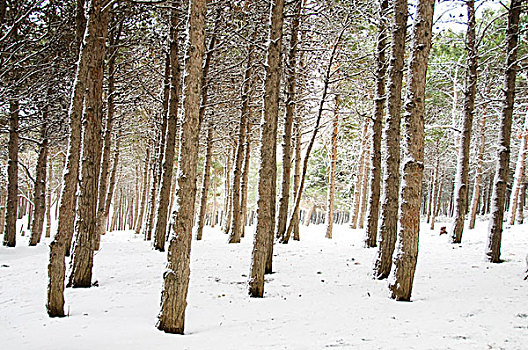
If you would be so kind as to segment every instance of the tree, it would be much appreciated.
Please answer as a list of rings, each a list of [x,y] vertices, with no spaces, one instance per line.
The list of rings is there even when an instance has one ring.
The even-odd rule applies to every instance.
[[[488,230],[488,240],[486,254],[489,261],[493,263],[497,263],[501,262],[500,255],[504,208],[508,178],[510,154],[510,143],[512,118],[515,95],[515,91],[517,67],[517,58],[519,34],[519,20],[522,4],[522,0],[512,0],[508,12],[508,21],[505,40],[506,62],[504,73],[503,94],[499,132],[497,142],[498,143],[496,168],[494,177],[491,213]]]
[[[184,330],[185,311],[187,303],[186,299],[188,290],[190,270],[189,270],[192,229],[196,191],[197,153],[199,132],[199,113],[202,84],[202,63],[205,46],[205,32],[206,0],[190,0],[189,5],[189,11],[187,23],[188,33],[184,68],[185,66],[183,97],[183,117],[181,129],[179,169],[177,181],[178,185],[177,196],[178,203],[177,208],[172,214],[173,218],[172,233],[168,250],[168,260],[167,267],[163,275],[164,282],[162,290],[161,309],[158,317],[157,328],[168,333],[183,334]]]
[[[424,165],[424,124],[426,75],[432,36],[432,23],[435,0],[420,0],[417,7],[413,27],[411,50],[408,69],[409,76],[404,107],[404,153],[402,186],[400,196],[398,244],[398,249],[394,258],[394,270],[392,279],[389,287],[392,292],[391,297],[399,301],[410,301],[418,253],[418,244],[420,224],[420,211],[423,173]]]

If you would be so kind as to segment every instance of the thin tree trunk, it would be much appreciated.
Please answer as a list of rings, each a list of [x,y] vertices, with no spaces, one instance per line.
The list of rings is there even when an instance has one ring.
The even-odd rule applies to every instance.
[[[247,218],[247,204],[248,198],[249,176],[250,167],[251,145],[251,121],[248,119],[245,144],[244,166],[241,185],[241,211],[242,215],[241,220],[241,237],[244,237],[245,233],[245,229]]]
[[[185,58],[185,66],[183,100],[183,115],[180,147],[179,154],[178,188],[179,206],[173,214],[173,232],[169,243],[167,268],[163,275],[164,281],[162,292],[161,309],[158,317],[157,328],[169,333],[183,334],[190,270],[190,250],[196,191],[196,179],[199,139],[199,119],[200,97],[202,85],[202,61],[204,52],[206,0],[191,0],[189,4],[188,29],[188,46]]]
[[[437,157],[434,172],[433,184],[432,197],[430,225],[430,229],[434,231],[434,227],[437,213],[438,213],[439,204],[440,200],[439,196],[440,176],[439,172],[440,160],[438,152],[438,140],[436,146]]]
[[[41,126],[41,141],[39,145],[39,151],[36,169],[36,174],[33,201],[34,204],[31,225],[31,233],[29,242],[29,246],[34,246],[40,242],[42,234],[45,215],[46,201],[46,180],[47,170],[48,148],[47,126],[45,121]],[[44,118],[47,118],[47,110],[46,115]]]
[[[206,148],[205,159],[204,172],[202,184],[201,189],[201,195],[199,211],[198,216],[198,222],[196,234],[196,239],[201,241],[203,230],[204,224],[205,214],[207,207],[207,200],[209,188],[211,168],[213,148],[213,121],[209,120],[207,127],[207,135]]]
[[[72,267],[69,284],[73,287],[91,287],[94,247],[93,243],[96,232],[96,222],[98,187],[102,146],[101,134],[102,114],[102,94],[104,73],[103,69],[105,54],[105,44],[108,26],[108,10],[103,10],[104,1],[94,0],[90,4],[86,36],[84,40],[87,44],[88,53],[86,62],[88,70],[86,80],[86,92],[83,116],[84,129],[82,151],[82,174],[79,186],[79,205],[78,212],[79,218],[76,222],[76,238],[72,260]]]
[[[381,172],[381,149],[382,127],[382,121],[384,113],[386,88],[385,90],[387,66],[386,58],[387,42],[387,20],[388,0],[381,0],[379,4],[379,9],[376,50],[376,87],[375,100],[372,123],[370,170],[369,185],[370,189],[368,199],[369,197],[365,242],[365,246],[369,248],[377,246],[377,235],[379,215]]]
[[[497,159],[493,190],[491,213],[488,232],[489,232],[486,254],[489,261],[493,263],[497,263],[501,262],[500,256],[501,248],[501,239],[503,227],[504,208],[508,178],[509,168],[511,128],[515,91],[517,67],[517,57],[519,33],[519,20],[522,4],[522,0],[511,0],[510,7],[508,13],[508,22],[505,41],[506,51],[506,69],[504,73],[504,82],[503,91],[504,93],[498,139]]]
[[[112,169],[110,173],[110,178],[109,182],[108,191],[106,195],[106,200],[104,204],[104,210],[102,219],[101,219],[104,226],[106,228],[111,205],[116,183],[116,176],[119,162],[120,150],[120,146],[121,130],[120,128],[116,136],[115,150],[114,153]],[[131,226],[130,229],[134,229],[134,226]]]
[[[378,279],[383,279],[389,276],[392,265],[392,256],[394,251],[397,234],[400,176],[400,139],[401,109],[401,95],[404,61],[407,15],[407,0],[395,0],[393,6],[394,13],[392,27],[391,57],[389,61],[388,76],[387,107],[387,115],[385,123],[383,143],[383,150],[387,157],[382,161],[383,179],[381,206],[381,221],[379,229],[379,245],[374,270],[374,276]]]
[[[301,169],[302,159],[301,148],[302,126],[301,128],[302,121],[300,116],[297,116],[295,126],[295,164],[293,180],[294,180],[293,189],[294,199],[300,185]],[[300,206],[293,208],[293,213],[292,217],[293,223],[293,239],[299,242],[300,238]],[[289,240],[289,236],[285,236],[285,240]]]
[[[361,148],[360,155],[358,161],[358,170],[354,188],[354,193],[352,209],[352,221],[350,227],[355,230],[357,227],[360,209],[361,196],[363,188],[364,178],[364,168],[366,167],[367,139],[368,138],[367,134],[368,126],[367,121],[364,121],[361,136]]]
[[[325,237],[331,239],[332,235],[334,220],[334,212],[335,190],[336,171],[337,159],[337,139],[339,120],[338,108],[339,102],[337,94],[335,100],[334,114],[333,125],[331,139],[331,153],[330,157],[329,178],[329,183],[327,199],[327,210],[326,225],[327,225]]]
[[[156,210],[156,222],[154,234],[154,249],[161,252],[165,250],[165,240],[168,216],[169,205],[175,154],[175,144],[177,128],[179,97],[181,93],[181,73],[178,58],[178,14],[180,1],[171,1],[170,31],[169,55],[170,65],[170,90],[168,106],[168,115],[162,117],[167,119],[167,124],[165,142],[165,147],[163,157],[161,182]]]
[[[469,229],[473,229],[475,225],[476,217],[481,196],[482,189],[483,167],[485,147],[485,139],[486,113],[486,107],[484,107],[483,115],[481,117],[481,123],[479,139],[480,143],[477,158],[477,165],[474,185],[472,201],[470,213],[470,218]]]
[[[264,275],[268,266],[268,256],[272,255],[275,224],[275,206],[276,200],[274,196],[276,183],[276,156],[275,149],[277,133],[277,123],[279,108],[281,65],[282,37],[284,16],[283,12],[284,0],[275,0],[270,3],[271,8],[269,21],[270,25],[266,61],[265,65],[266,73],[264,85],[264,96],[261,126],[259,179],[258,190],[258,204],[257,224],[252,255],[250,278],[248,284],[250,297],[263,297],[264,289]]]
[[[5,214],[5,223],[3,245],[7,247],[16,247],[16,223],[18,211],[18,157],[19,137],[18,133],[19,123],[19,102],[17,96],[9,101],[9,121],[8,164],[7,175],[8,179],[7,192],[7,200]]]
[[[52,201],[52,191],[51,187],[52,181],[52,161],[51,163],[52,158],[50,157],[47,162],[48,175],[47,176],[48,187],[46,193],[46,207],[45,212],[46,210],[45,217],[46,222],[45,233],[45,237],[48,237],[47,238],[51,236],[51,208],[53,204]],[[0,228],[2,227],[0,224]]]
[[[143,180],[140,206],[138,220],[137,218],[135,229],[135,234],[139,234],[143,223],[143,219],[145,211],[146,198],[147,194],[147,186],[149,182],[149,164],[152,160],[150,158],[150,146],[147,146],[144,167],[143,176]]]
[[[476,92],[477,84],[477,78],[478,58],[475,43],[475,15],[474,0],[467,0],[466,2],[468,17],[468,23],[466,37],[466,49],[468,52],[466,78],[466,87],[464,105],[464,117],[462,131],[459,140],[459,145],[455,185],[455,195],[454,199],[455,207],[453,224],[451,228],[451,242],[457,244],[461,242],[467,208],[468,189],[469,155]]]
[[[514,181],[512,189],[512,193],[510,199],[510,217],[509,224],[514,226],[517,210],[518,200],[520,196],[520,192],[522,185],[524,181],[525,173],[525,167],[528,148],[528,114],[525,115],[524,125],[521,138],[521,144],[519,150],[514,177]]]
[[[294,18],[292,18],[290,44],[288,53],[287,70],[288,77],[287,82],[287,88],[286,111],[284,119],[284,131],[282,153],[282,173],[281,196],[279,202],[279,208],[277,222],[276,237],[284,241],[285,239],[284,235],[286,230],[289,202],[292,155],[291,149],[293,124],[296,106],[296,90],[297,72],[296,67],[297,63],[298,35],[301,17],[302,6],[303,0],[296,0]]]
[[[368,161],[370,158],[370,148],[366,147],[365,151],[363,171],[361,187],[361,196],[359,212],[358,225],[359,228],[362,229],[364,228],[364,222],[367,206],[368,197],[367,199],[368,182],[369,172]],[[369,138],[369,136],[367,133],[366,137]],[[367,141],[364,145],[367,146]]]

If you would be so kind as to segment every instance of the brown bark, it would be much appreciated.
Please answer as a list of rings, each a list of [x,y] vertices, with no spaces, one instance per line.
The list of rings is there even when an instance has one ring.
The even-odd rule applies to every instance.
[[[365,182],[364,175],[364,168],[366,167],[367,139],[368,125],[366,121],[364,121],[361,136],[361,146],[360,155],[358,161],[358,169],[354,189],[351,224],[350,226],[353,230],[357,228],[360,209],[361,196],[363,188],[363,183]]]
[[[252,255],[250,278],[248,284],[250,297],[263,297],[264,289],[264,277],[268,256],[272,254],[275,223],[275,199],[274,195],[276,183],[276,154],[274,153],[276,141],[280,87],[282,38],[284,16],[283,12],[284,0],[275,0],[270,4],[271,8],[269,22],[270,24],[266,63],[265,65],[266,71],[264,86],[264,97],[261,127],[259,181],[258,188],[258,204],[257,224]]]
[[[213,122],[214,121],[210,120],[207,126],[207,134],[206,149],[205,158],[204,173],[202,182],[201,191],[200,205],[198,215],[198,222],[196,234],[196,239],[201,241],[203,231],[205,215],[207,207],[207,200],[209,188],[211,168],[213,148]]]
[[[379,214],[381,183],[381,152],[382,122],[385,104],[385,90],[387,66],[386,58],[387,42],[387,27],[386,18],[388,7],[388,0],[381,0],[379,4],[379,11],[377,31],[376,54],[376,84],[375,101],[372,121],[371,122],[372,127],[371,142],[370,146],[371,150],[370,162],[369,193],[369,197],[367,220],[365,242],[366,247],[377,247],[377,235]]]
[[[281,239],[281,241],[287,241],[284,236],[286,229],[288,214],[290,187],[290,181],[292,161],[292,135],[294,118],[296,106],[297,57],[298,41],[298,35],[301,17],[302,6],[303,0],[296,0],[294,17],[291,24],[291,34],[287,62],[287,72],[288,76],[287,83],[287,88],[286,111],[284,119],[284,131],[282,153],[282,173],[281,196],[279,202],[278,218],[277,224],[276,237]]]
[[[468,17],[468,23],[466,37],[466,49],[468,52],[466,78],[466,87],[464,105],[464,116],[462,130],[459,140],[459,144],[455,185],[454,210],[454,217],[453,224],[451,228],[451,242],[457,244],[461,242],[467,208],[468,189],[469,155],[476,92],[477,84],[477,78],[478,58],[475,43],[475,15],[474,0],[467,0],[466,2]]]
[[[383,149],[387,156],[382,161],[383,178],[379,234],[379,245],[374,270],[374,276],[378,279],[383,279],[389,276],[392,264],[392,256],[394,251],[397,233],[398,207],[398,201],[400,181],[400,150],[401,96],[405,48],[407,13],[407,0],[395,0],[393,6],[391,53],[388,71],[387,114],[385,121],[383,144]]]
[[[419,0],[417,7],[413,27],[411,54],[409,60],[409,76],[404,107],[404,155],[403,178],[400,199],[398,242],[398,248],[394,260],[393,278],[390,283],[391,298],[401,301],[410,301],[418,253],[418,244],[420,224],[420,206],[422,186],[424,153],[424,124],[426,76],[429,54],[431,46],[433,13],[435,0]]]
[[[168,217],[169,203],[173,172],[175,153],[175,145],[178,117],[178,111],[179,97],[181,93],[181,72],[178,59],[178,21],[179,1],[172,1],[170,21],[170,40],[169,44],[170,76],[170,90],[168,106],[168,115],[162,117],[167,119],[167,124],[165,142],[165,147],[163,157],[161,182],[156,210],[156,223],[154,233],[154,249],[161,252],[165,250],[165,240]]]
[[[87,44],[87,55],[86,62],[88,70],[85,87],[86,91],[83,116],[82,121],[84,128],[83,134],[81,180],[79,187],[79,199],[78,212],[79,218],[76,222],[76,238],[72,263],[72,269],[69,284],[73,287],[90,287],[92,274],[94,246],[94,238],[96,234],[97,192],[100,168],[102,145],[101,135],[102,113],[103,68],[105,55],[105,44],[108,26],[108,10],[103,11],[104,1],[94,0],[90,4],[86,34],[84,39]]]
[[[479,204],[481,196],[482,189],[483,169],[484,156],[485,148],[485,140],[486,113],[486,107],[484,107],[483,113],[480,122],[481,122],[479,140],[480,143],[478,151],[477,160],[477,165],[474,185],[472,201],[470,212],[470,218],[469,229],[473,229],[475,225],[476,217]]]
[[[369,172],[368,161],[370,158],[370,150],[367,146],[365,151],[363,171],[361,187],[361,198],[359,211],[358,226],[362,230],[364,227],[364,222],[367,206],[368,196],[367,198],[368,182]],[[367,134],[366,138],[368,139],[369,135]],[[368,142],[365,143],[366,147]]]
[[[112,169],[110,173],[110,176],[108,190],[106,196],[106,200],[104,204],[104,212],[101,214],[103,215],[102,222],[106,229],[111,204],[114,197],[114,193],[116,184],[116,178],[119,161],[120,151],[120,146],[121,130],[119,127],[116,137],[115,149],[114,154],[112,165]],[[131,226],[130,229],[134,229],[134,226]]]
[[[501,262],[500,256],[501,244],[501,239],[503,227],[504,208],[509,170],[511,127],[515,93],[517,66],[517,57],[519,33],[519,20],[522,4],[522,0],[511,0],[510,7],[508,13],[508,22],[505,41],[506,59],[503,90],[504,94],[499,128],[496,170],[494,180],[490,221],[488,231],[489,233],[486,254],[489,261],[493,263],[497,263]]]
[[[293,191],[294,197],[298,190],[300,184],[301,170],[302,159],[301,148],[302,126],[301,128],[302,121],[300,116],[297,116],[295,124],[295,161],[293,181]],[[294,207],[293,210],[292,221],[293,219],[293,229],[292,227],[293,235],[293,239],[299,242],[300,238],[300,207]],[[289,236],[285,236],[286,242],[289,238]]]
[[[161,310],[158,316],[157,328],[169,333],[184,334],[184,325],[187,293],[189,284],[191,240],[196,191],[196,178],[199,138],[199,117],[200,99],[202,84],[202,62],[204,51],[206,0],[191,0],[189,4],[188,31],[188,46],[185,59],[185,67],[183,99],[183,107],[184,111],[182,124],[178,181],[178,208],[173,214],[173,231],[168,250],[168,264],[163,276],[164,280],[161,304]]]
[[[232,210],[229,234],[228,243],[240,243],[242,221],[243,215],[241,211],[241,185],[242,169],[247,129],[247,125],[249,121],[250,84],[252,72],[253,58],[254,44],[249,44],[247,63],[244,75],[241,100],[241,111],[239,125],[239,132],[236,152],[234,164],[233,179],[231,185],[232,192],[231,203]],[[256,36],[256,30],[254,33],[253,40]]]
[[[45,233],[45,237],[47,238],[51,236],[51,207],[53,203],[52,202],[52,191],[51,187],[52,181],[52,166],[51,157],[50,157],[47,162],[47,172],[48,170],[47,178],[48,186],[46,193],[46,201],[45,218],[46,222]]]
[[[437,145],[436,149],[437,157],[434,172],[433,182],[431,210],[430,227],[431,230],[434,230],[435,221],[439,206],[440,202],[439,194],[440,194],[439,188],[440,184],[440,176],[439,172],[440,160],[438,153],[438,140],[436,145]]]
[[[39,150],[36,168],[35,184],[34,188],[33,201],[34,205],[30,231],[31,231],[29,242],[29,246],[34,246],[40,242],[43,229],[46,205],[46,181],[47,169],[48,147],[47,126],[45,121],[41,126],[41,141],[39,145]]]
[[[244,160],[244,166],[241,185],[241,211],[242,215],[241,220],[241,237],[244,237],[245,233],[245,229],[247,218],[247,204],[248,196],[249,178],[251,150],[251,123],[249,119],[247,125],[246,137],[246,141]]]
[[[151,162],[150,151],[150,146],[147,146],[144,166],[142,187],[141,200],[138,218],[135,225],[135,234],[139,234],[143,223],[143,219],[145,211],[146,198],[147,194],[147,186],[149,182],[149,163]]]
[[[524,124],[521,137],[521,144],[519,150],[517,162],[514,177],[514,182],[512,187],[512,191],[510,199],[510,215],[509,224],[514,226],[516,217],[518,210],[517,210],[519,199],[521,192],[521,188],[525,178],[525,167],[528,148],[528,114],[525,114]]]
[[[331,239],[332,235],[334,220],[334,212],[335,190],[336,171],[337,159],[337,140],[339,121],[338,107],[339,103],[339,99],[337,94],[335,100],[333,125],[331,137],[331,153],[330,157],[329,178],[329,182],[327,200],[326,223],[326,232],[325,237]]]
[[[9,101],[9,121],[8,164],[7,175],[8,179],[7,190],[7,198],[5,214],[5,221],[3,245],[7,247],[15,247],[16,243],[16,225],[18,206],[18,151],[19,137],[18,133],[19,123],[19,104],[18,99],[14,98]]]

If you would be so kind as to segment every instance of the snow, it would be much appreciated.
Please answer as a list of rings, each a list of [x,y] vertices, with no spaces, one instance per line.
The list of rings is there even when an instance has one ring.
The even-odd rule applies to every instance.
[[[418,263],[411,302],[397,302],[390,299],[387,281],[372,280],[371,273],[376,250],[363,248],[364,230],[352,230],[346,225],[335,225],[333,240],[324,239],[325,225],[301,226],[301,241],[275,245],[274,274],[266,276],[265,298],[248,298],[246,284],[250,266],[252,238],[247,236],[240,244],[225,244],[226,236],[217,228],[205,227],[203,241],[192,241],[191,278],[186,319],[185,335],[170,335],[155,329],[166,254],[152,250],[150,244],[131,231],[112,232],[102,237],[101,250],[95,255],[94,276],[100,287],[66,290],[66,307],[70,317],[49,319],[45,310],[49,238],[36,247],[27,247],[27,237],[17,237],[17,248],[0,247],[0,348],[7,349],[208,349],[316,349],[337,347],[347,349],[481,349],[487,348],[526,349],[528,342],[528,281],[523,281],[528,244],[527,225],[507,227],[503,234],[502,264],[490,264],[485,261],[486,222],[479,221],[475,230],[465,230],[462,245],[451,245],[447,235],[440,236],[422,225]],[[447,224],[437,223],[438,228]]]

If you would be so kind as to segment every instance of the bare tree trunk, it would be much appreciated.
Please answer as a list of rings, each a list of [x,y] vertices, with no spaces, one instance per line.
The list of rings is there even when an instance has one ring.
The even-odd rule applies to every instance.
[[[367,196],[368,184],[369,170],[368,163],[368,159],[370,159],[370,150],[367,146],[368,142],[365,143],[366,148],[365,151],[363,171],[361,187],[361,196],[359,212],[358,225],[359,228],[362,229],[364,228],[364,221],[367,207],[367,203],[368,199]],[[367,133],[366,137],[369,138],[369,136]]]
[[[518,198],[517,210],[516,221],[517,224],[523,224],[524,218],[524,205],[525,201],[526,183],[526,174],[523,179],[522,186],[521,184],[520,194]]]
[[[108,10],[103,10],[104,1],[94,0],[90,4],[87,28],[85,39],[88,51],[86,63],[88,69],[85,86],[86,90],[83,117],[84,129],[82,151],[82,174],[79,186],[79,206],[78,210],[79,218],[76,222],[76,238],[72,260],[72,269],[69,284],[73,287],[90,287],[92,274],[94,246],[93,242],[96,232],[97,192],[100,168],[102,145],[101,135],[102,113],[102,96],[104,72],[103,68],[105,55],[105,44],[108,26]]]
[[[116,137],[115,149],[114,153],[112,169],[110,173],[110,178],[109,182],[108,191],[106,195],[106,200],[104,204],[104,209],[102,221],[106,229],[111,204],[114,194],[116,183],[116,177],[119,161],[120,152],[120,148],[121,128],[119,128]],[[134,226],[131,226],[130,229],[134,229]]]
[[[275,223],[275,206],[276,200],[274,196],[276,183],[276,156],[275,149],[277,133],[277,124],[279,105],[281,66],[282,36],[284,16],[283,12],[284,0],[275,0],[270,3],[271,8],[269,21],[270,25],[266,61],[265,65],[266,73],[264,85],[264,95],[261,127],[260,150],[260,165],[259,170],[257,227],[253,246],[250,276],[248,284],[250,297],[263,297],[264,289],[264,275],[266,271],[268,255],[272,254]]]
[[[51,186],[52,182],[52,166],[51,157],[48,158],[47,164],[47,168],[48,172],[47,179],[48,184],[46,194],[46,207],[45,212],[46,210],[45,217],[46,222],[45,233],[45,237],[47,238],[51,236],[51,208],[53,204],[52,201],[52,190]],[[2,226],[0,224],[0,229]],[[0,204],[1,206],[1,199]]]
[[[7,247],[16,247],[16,223],[18,211],[18,151],[19,137],[18,133],[19,123],[19,102],[17,96],[9,101],[9,121],[8,164],[7,175],[8,179],[7,194],[7,199],[5,215],[5,223],[3,245]]]
[[[174,163],[175,151],[175,144],[177,128],[178,111],[179,97],[181,93],[181,73],[178,58],[178,14],[180,1],[171,1],[170,29],[169,58],[170,64],[170,91],[168,103],[168,115],[163,115],[167,120],[167,124],[165,142],[165,147],[163,157],[161,182],[156,210],[156,221],[154,237],[154,249],[161,252],[165,250],[165,240],[168,216],[169,205]]]
[[[213,171],[213,176],[212,193],[213,197],[212,210],[212,215],[211,228],[214,228],[216,224],[217,218],[217,203],[216,199],[217,195],[216,178],[216,176],[214,170]]]
[[[386,158],[382,161],[383,177],[383,189],[381,203],[381,221],[379,229],[379,245],[374,270],[374,276],[378,279],[383,279],[389,276],[392,264],[392,256],[394,251],[397,234],[400,176],[400,151],[401,95],[404,61],[407,14],[407,0],[395,0],[393,6],[394,13],[392,27],[391,57],[389,61],[387,101],[387,114],[384,131],[383,148]]]
[[[468,24],[466,36],[466,49],[468,52],[466,78],[466,86],[464,106],[464,116],[462,132],[459,139],[459,145],[455,185],[455,195],[454,199],[455,207],[453,224],[451,228],[451,242],[457,244],[461,242],[467,208],[468,188],[469,154],[473,120],[474,108],[477,84],[477,76],[478,60],[477,51],[475,45],[475,17],[474,0],[466,1],[468,17]]]
[[[358,161],[358,170],[354,188],[354,193],[352,209],[352,221],[350,227],[355,230],[357,227],[360,209],[361,196],[363,188],[364,178],[364,168],[366,167],[367,151],[367,135],[368,125],[367,121],[364,121],[361,136],[361,148],[360,155]]]
[[[430,229],[434,230],[435,221],[438,210],[440,200],[439,195],[440,176],[439,172],[440,160],[438,153],[438,141],[436,147],[436,151],[437,155],[436,164],[434,170],[433,183],[431,208]]]
[[[519,20],[522,4],[522,0],[512,0],[510,6],[508,13],[508,22],[505,41],[506,51],[506,69],[504,73],[504,85],[503,89],[504,93],[498,140],[497,160],[492,199],[491,215],[488,230],[489,234],[486,254],[489,261],[493,263],[497,263],[501,262],[500,256],[502,229],[503,231],[503,222],[505,198],[508,179],[510,154],[510,147],[511,129],[515,90],[517,67],[517,60],[519,29]]]
[[[205,159],[204,172],[202,184],[201,189],[201,195],[199,211],[198,216],[198,222],[196,234],[196,239],[201,241],[204,224],[205,214],[207,206],[207,199],[208,195],[210,178],[212,158],[213,148],[213,121],[209,120],[207,127],[207,135],[206,148]]]
[[[409,76],[404,107],[404,160],[402,184],[400,199],[398,243],[398,249],[394,258],[394,266],[393,275],[389,287],[392,293],[391,297],[399,301],[410,301],[418,253],[418,244],[420,224],[420,204],[422,187],[424,152],[424,120],[426,75],[432,35],[432,24],[435,0],[419,0],[417,7],[413,27],[411,52],[409,62]]]
[[[41,126],[41,141],[39,145],[39,151],[36,169],[36,174],[33,201],[34,202],[33,213],[31,224],[31,233],[29,242],[29,246],[34,246],[40,242],[43,229],[45,215],[46,201],[46,179],[47,169],[48,147],[47,126],[45,121]]]
[[[231,185],[232,192],[231,201],[231,222],[227,225],[230,225],[228,243],[240,243],[242,220],[243,216],[241,204],[241,185],[242,169],[247,129],[247,125],[249,122],[249,116],[250,86],[252,71],[254,44],[249,44],[247,63],[244,75],[241,100],[242,101],[239,125],[239,132],[234,165],[233,179]],[[256,37],[256,30],[254,37]]]
[[[486,107],[484,107],[483,115],[481,117],[481,125],[479,139],[480,143],[477,158],[477,165],[474,185],[472,201],[470,213],[470,218],[469,229],[473,229],[475,225],[476,217],[482,190],[483,167],[485,147],[485,139],[486,113]]]
[[[143,235],[145,240],[150,241],[152,237],[152,229],[154,218],[156,204],[157,192],[158,184],[160,183],[161,167],[161,162],[159,159],[162,151],[160,150],[164,149],[165,139],[164,135],[166,131],[166,119],[167,118],[163,117],[162,129],[160,134],[157,139],[157,146],[152,151],[154,158],[152,159],[150,171],[151,175],[150,188],[144,225],[143,230]]]
[[[514,181],[512,189],[512,193],[510,199],[510,217],[509,224],[514,225],[517,212],[518,200],[520,196],[520,192],[522,185],[524,181],[525,173],[525,167],[528,148],[528,114],[525,116],[524,125],[521,138],[521,143],[518,156],[514,178]]]
[[[297,116],[295,126],[295,164],[293,180],[294,180],[293,187],[293,191],[294,197],[298,190],[300,184],[301,170],[302,159],[301,158],[301,146],[302,126],[301,128],[302,121],[300,116]],[[292,216],[293,224],[293,239],[299,242],[300,238],[300,207],[294,207]],[[285,236],[285,239],[289,239],[289,236]]]
[[[242,178],[241,189],[241,211],[242,215],[241,220],[241,237],[244,237],[245,233],[245,229],[247,218],[247,205],[248,195],[249,179],[251,148],[251,121],[248,119],[246,135],[246,140],[244,160],[244,166]]]
[[[225,177],[224,196],[224,205],[223,220],[222,225],[224,233],[228,233],[231,217],[231,198],[232,200],[231,191],[231,155],[233,149],[229,148],[226,153]],[[234,147],[233,150],[234,153]]]
[[[168,250],[168,264],[163,276],[164,280],[161,302],[161,309],[158,317],[157,328],[169,333],[183,334],[190,271],[189,267],[192,229],[196,191],[196,179],[199,139],[199,117],[200,99],[202,84],[202,61],[204,52],[206,0],[191,0],[189,4],[188,29],[188,46],[185,58],[185,66],[183,100],[183,114],[181,138],[179,154],[178,191],[179,206],[173,214],[172,233]]]
[[[370,170],[369,184],[370,186],[366,233],[365,238],[365,247],[377,247],[377,235],[379,215],[381,172],[381,149],[382,127],[382,121],[384,113],[386,88],[385,90],[387,66],[386,58],[387,42],[387,20],[388,0],[381,0],[379,4],[379,10],[376,49],[376,92],[372,123]]]
[[[326,225],[327,225],[325,237],[331,239],[332,235],[334,219],[334,212],[335,190],[336,167],[337,163],[337,139],[339,120],[338,108],[339,102],[337,94],[335,100],[333,126],[331,138],[331,151],[329,173],[329,183],[327,199],[327,210]]]
[[[145,211],[146,198],[147,194],[147,186],[149,182],[149,163],[152,161],[150,155],[150,146],[147,146],[144,167],[143,176],[143,180],[140,206],[138,219],[137,219],[135,227],[135,234],[139,234],[143,223],[143,219]]]

